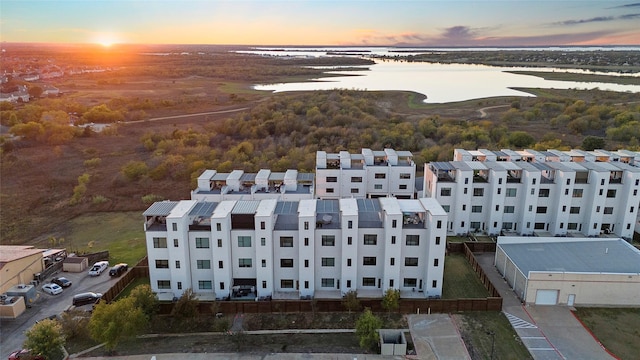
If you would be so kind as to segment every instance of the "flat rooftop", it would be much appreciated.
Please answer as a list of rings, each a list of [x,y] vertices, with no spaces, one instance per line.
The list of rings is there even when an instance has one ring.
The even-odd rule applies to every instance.
[[[546,242],[539,240],[532,242],[527,242],[530,238],[519,238],[522,243],[501,243],[501,236],[498,240],[498,245],[525,275],[532,271],[551,272],[596,273],[640,274],[640,250],[638,250],[622,239],[609,239],[605,240],[589,239],[576,239],[572,241],[562,241],[555,237]]]

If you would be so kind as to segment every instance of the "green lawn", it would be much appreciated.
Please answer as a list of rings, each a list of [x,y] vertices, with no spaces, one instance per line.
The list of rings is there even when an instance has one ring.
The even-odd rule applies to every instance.
[[[143,226],[143,218],[140,212],[115,212],[113,213],[93,213],[80,216],[70,221],[71,234],[66,237],[60,246],[64,246],[71,252],[87,253],[108,250],[110,253],[110,260],[112,264],[123,262],[133,266],[146,255],[146,247]]]
[[[575,313],[580,320],[587,326],[600,342],[604,346],[622,360],[637,360],[640,353],[640,312],[640,308],[577,308]]]
[[[443,299],[469,298],[485,298],[489,296],[488,292],[485,288],[467,261],[463,254],[450,254],[445,257],[445,262],[443,286]]]

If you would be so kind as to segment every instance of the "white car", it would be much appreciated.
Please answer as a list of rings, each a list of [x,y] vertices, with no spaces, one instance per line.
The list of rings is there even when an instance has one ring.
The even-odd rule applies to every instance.
[[[109,267],[109,262],[107,261],[98,261],[100,262],[96,262],[88,272],[89,276],[98,276],[103,272]]]
[[[51,295],[55,295],[59,294],[64,290],[58,285],[53,283],[49,283],[42,286],[42,290],[46,293]]]

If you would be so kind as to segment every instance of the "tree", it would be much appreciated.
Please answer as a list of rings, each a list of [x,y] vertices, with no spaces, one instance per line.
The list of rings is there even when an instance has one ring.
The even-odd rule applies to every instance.
[[[360,301],[357,296],[357,292],[354,290],[350,290],[343,296],[343,300],[342,302],[343,306],[347,309],[350,314],[351,312],[352,311],[356,311],[360,309]]]
[[[140,179],[142,176],[146,175],[149,169],[145,162],[141,161],[134,161],[133,160],[125,164],[121,170],[122,174],[129,180],[132,181]]]
[[[40,355],[50,359],[60,357],[62,353],[61,348],[65,343],[65,339],[62,331],[62,327],[56,320],[46,319],[37,323],[30,329],[25,332],[26,340],[23,345],[25,349],[30,349],[32,355]]]
[[[100,302],[94,309],[89,324],[89,329],[90,335],[94,340],[105,343],[105,348],[112,351],[121,340],[134,336],[147,326],[148,321],[141,308],[136,307],[134,298],[128,297],[109,304],[105,302]]]
[[[149,321],[157,311],[158,305],[158,300],[156,294],[152,292],[150,285],[143,284],[135,287],[130,293],[129,297],[133,298],[134,304],[137,308],[141,309],[145,316],[146,316]]]
[[[198,315],[199,300],[197,299],[195,294],[191,288],[187,288],[183,293],[177,301],[174,306],[171,312],[172,316],[179,320],[188,320],[196,318]]]
[[[45,91],[39,86],[33,86],[28,89],[29,96],[35,98],[39,98],[42,94]]]
[[[582,144],[581,146],[583,150],[588,151],[592,151],[596,149],[604,149],[606,142],[604,138],[595,136],[588,136],[583,139]]]
[[[394,289],[390,288],[386,290],[386,291],[382,299],[382,307],[389,312],[393,310],[397,310],[399,308],[400,294],[400,289]]]
[[[516,131],[511,133],[508,138],[509,143],[518,148],[525,148],[535,143],[535,139],[530,135],[526,132],[522,131]]]
[[[378,330],[381,328],[383,323],[381,319],[374,315],[369,308],[365,308],[365,309],[361,316],[357,319],[356,324],[356,335],[359,339],[359,343],[362,348],[369,349],[373,350],[376,346],[378,344],[379,338]]]

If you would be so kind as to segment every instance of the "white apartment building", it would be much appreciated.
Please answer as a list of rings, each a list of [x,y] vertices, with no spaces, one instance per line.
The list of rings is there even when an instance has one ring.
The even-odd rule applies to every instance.
[[[455,149],[454,161],[425,163],[424,192],[426,197],[435,198],[449,215],[447,227],[449,233],[458,234],[479,231],[492,235],[507,233],[522,235],[559,236],[576,235],[596,236],[610,233],[626,239],[632,238],[640,204],[640,153],[623,150],[612,152],[601,150],[589,152],[579,150],[563,151],[552,150],[541,152],[532,150],[514,151],[510,150],[492,151],[483,149],[472,151]]]
[[[416,166],[414,162],[412,153],[408,151],[396,151],[392,149],[385,149],[381,151],[373,151],[369,149],[362,149],[361,154],[352,154],[346,151],[342,151],[338,153],[328,153],[324,151],[318,151],[316,155],[316,197],[320,199],[362,198],[393,197],[401,199],[408,199],[415,198],[415,182]]]
[[[191,192],[191,199],[202,201],[247,200],[278,199],[285,201],[291,201],[315,198],[314,187],[314,173],[300,173],[296,170],[288,170],[284,172],[273,172],[267,169],[263,169],[256,173],[246,173],[241,170],[234,170],[229,173],[218,172],[214,170],[206,170],[197,178],[197,188]]]
[[[447,214],[435,199],[399,199],[390,197],[375,199],[350,199],[328,200],[306,199],[291,201],[280,201],[276,199],[250,200],[224,200],[219,202],[192,200],[156,202],[144,212],[146,240],[151,288],[162,299],[178,298],[186,288],[192,288],[202,299],[236,297],[236,289],[248,289],[255,298],[271,297],[275,299],[308,298],[339,298],[351,289],[357,291],[360,297],[381,297],[388,288],[400,289],[402,297],[426,298],[442,296]]]

